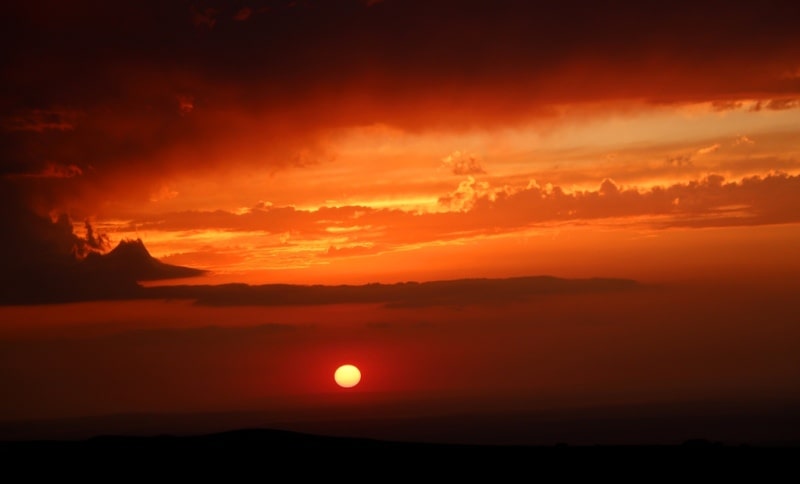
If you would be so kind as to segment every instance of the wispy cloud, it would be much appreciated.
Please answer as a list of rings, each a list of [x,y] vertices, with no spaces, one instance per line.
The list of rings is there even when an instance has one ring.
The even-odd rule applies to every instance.
[[[80,113],[76,111],[60,109],[33,109],[13,115],[2,120],[2,126],[5,130],[12,131],[28,131],[40,133],[48,131],[73,131],[76,127],[76,123]]]
[[[72,164],[63,164],[51,162],[46,163],[44,168],[39,171],[28,173],[14,174],[5,176],[9,178],[54,178],[58,179],[71,178],[83,175],[83,171],[79,166]]]

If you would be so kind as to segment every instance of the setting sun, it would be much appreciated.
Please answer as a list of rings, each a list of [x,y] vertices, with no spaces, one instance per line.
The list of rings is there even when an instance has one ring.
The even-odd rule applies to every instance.
[[[343,388],[351,388],[359,384],[361,377],[361,371],[354,365],[347,364],[339,367],[334,374],[334,379],[339,386]]]

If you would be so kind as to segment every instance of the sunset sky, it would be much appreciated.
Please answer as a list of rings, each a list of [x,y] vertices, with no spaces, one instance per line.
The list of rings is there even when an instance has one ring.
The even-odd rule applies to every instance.
[[[569,278],[620,277],[649,284],[701,282],[741,287],[759,280],[788,294],[800,272],[800,5],[796,2],[578,2],[363,0],[186,0],[130,2],[37,0],[12,2],[1,17],[0,166],[5,291],[70,259],[108,252],[124,239],[138,239],[162,262],[207,270],[207,275],[177,282],[192,284],[245,283],[354,284],[546,275]],[[25,317],[38,321],[79,310],[15,306],[1,309],[0,338],[22,337]],[[781,375],[797,376],[800,362],[785,360]],[[797,349],[797,329],[784,345],[785,355]],[[456,316],[426,314],[424,321],[449,321]],[[622,298],[597,307],[626,307]],[[192,316],[214,325],[200,309]],[[86,414],[112,408],[89,405]],[[450,376],[427,381],[433,387]]]
[[[3,184],[38,216],[67,214],[81,237],[87,220],[114,245],[123,238],[141,238],[153,255],[165,261],[209,269],[221,278],[297,282],[360,282],[529,273],[646,275],[633,257],[662,253],[669,266],[708,244],[749,244],[753,238],[781,239],[798,236],[800,196],[800,41],[794,20],[799,10],[789,1],[762,6],[716,3],[653,6],[628,1],[588,8],[581,2],[562,2],[546,8],[521,2],[308,1],[286,2],[136,2],[125,4],[20,1],[4,19]],[[632,260],[591,261],[619,246]],[[4,225],[12,232],[16,213],[8,213]],[[736,252],[718,256],[728,263],[739,257]]]

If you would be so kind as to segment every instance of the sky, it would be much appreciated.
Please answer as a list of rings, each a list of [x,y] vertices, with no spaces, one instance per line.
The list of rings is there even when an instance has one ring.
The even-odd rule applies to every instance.
[[[759,5],[714,3],[655,6],[623,1],[588,7],[577,1],[539,6],[518,2],[170,2],[142,2],[120,5],[80,2],[15,2],[3,22],[3,185],[15,204],[3,218],[10,232],[23,216],[68,217],[78,237],[86,238],[86,221],[113,246],[121,240],[141,238],[153,255],[169,262],[209,269],[221,280],[316,282],[362,282],[550,272],[590,276],[595,271],[642,272],[605,266],[587,268],[579,254],[596,248],[651,237],[654,252],[681,239],[691,253],[695,239],[724,240],[797,223],[800,44],[793,21],[798,10],[790,1]]]
[[[4,301],[55,300],[64,285],[73,286],[72,266],[136,238],[161,262],[205,270],[204,276],[177,280],[180,284],[356,284],[534,276],[627,278],[646,284],[701,284],[734,288],[726,295],[716,291],[709,302],[741,297],[783,305],[800,269],[800,35],[797,2],[585,2],[338,0],[155,1],[121,2],[36,0],[11,2],[0,20],[2,89],[0,98],[0,169],[3,276]],[[57,314],[87,314],[71,304],[53,313],[50,307],[0,307],[6,339],[23,338],[27,311],[42,310],[59,326]],[[452,321],[456,313],[410,319]],[[87,324],[66,316],[77,335]],[[791,318],[779,306],[777,326]],[[94,413],[117,408],[88,405]],[[435,336],[427,349],[445,345]]]

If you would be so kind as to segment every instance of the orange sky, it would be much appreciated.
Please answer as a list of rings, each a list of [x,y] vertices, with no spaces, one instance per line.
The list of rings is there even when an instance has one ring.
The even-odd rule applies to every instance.
[[[772,227],[799,222],[800,41],[790,21],[797,7],[780,3],[754,14],[745,7],[709,4],[664,9],[624,3],[608,9],[588,9],[570,2],[543,12],[519,3],[315,2],[266,2],[261,5],[194,4],[112,7],[44,1],[12,8],[16,48],[5,47],[7,91],[2,127],[6,158],[3,181],[12,195],[40,216],[68,214],[80,238],[86,220],[113,245],[125,238],[141,238],[154,255],[166,261],[210,270],[215,280],[319,282],[389,280],[544,272],[581,275],[609,272],[650,277],[682,260],[694,260],[706,244],[720,244],[757,231],[772,239],[778,252],[797,229]],[[619,244],[635,246],[638,259],[614,264],[590,264],[586,252],[611,250]],[[650,275],[641,270],[666,245],[685,244]],[[17,217],[10,212],[5,224],[13,228]]]

